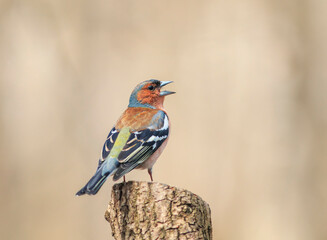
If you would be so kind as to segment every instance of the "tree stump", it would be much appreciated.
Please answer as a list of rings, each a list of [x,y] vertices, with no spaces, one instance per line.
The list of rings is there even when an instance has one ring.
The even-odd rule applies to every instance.
[[[116,240],[135,239],[212,239],[212,228],[210,210],[209,205],[198,196],[186,190],[180,189],[159,183],[149,182],[139,182],[129,181],[131,182],[115,184],[112,190],[112,198],[105,213],[106,220],[110,223],[113,235]]]

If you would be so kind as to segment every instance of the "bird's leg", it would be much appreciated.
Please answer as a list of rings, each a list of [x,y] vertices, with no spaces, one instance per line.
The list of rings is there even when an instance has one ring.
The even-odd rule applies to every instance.
[[[150,176],[152,183],[153,181],[152,172],[152,168],[151,168],[147,170],[149,171],[148,172]]]
[[[124,174],[123,178],[124,184],[126,181],[125,176]]]

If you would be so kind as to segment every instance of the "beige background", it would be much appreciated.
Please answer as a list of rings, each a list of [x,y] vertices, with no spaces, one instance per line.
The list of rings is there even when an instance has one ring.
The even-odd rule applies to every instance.
[[[0,239],[112,239],[109,227],[103,216],[109,200],[112,181],[108,181],[96,196],[78,198],[73,195],[94,173],[101,148],[107,134],[128,103],[129,95],[138,82],[151,78],[175,81],[167,89],[177,91],[176,95],[167,97],[165,105],[172,123],[171,138],[165,151],[154,168],[154,180],[187,189],[199,195],[211,205],[215,239],[232,240],[300,240],[327,239],[327,112],[326,108],[327,72],[327,1],[321,0],[233,0],[229,1],[171,0],[152,1],[148,0],[97,0],[93,1],[35,0],[1,0],[0,5],[0,200]],[[136,171],[126,176],[130,180],[149,180],[146,171]]]

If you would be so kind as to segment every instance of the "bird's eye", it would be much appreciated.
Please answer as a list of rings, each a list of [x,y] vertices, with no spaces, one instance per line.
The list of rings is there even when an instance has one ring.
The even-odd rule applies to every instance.
[[[154,91],[154,86],[152,85],[151,85],[147,88],[152,91],[153,89]]]

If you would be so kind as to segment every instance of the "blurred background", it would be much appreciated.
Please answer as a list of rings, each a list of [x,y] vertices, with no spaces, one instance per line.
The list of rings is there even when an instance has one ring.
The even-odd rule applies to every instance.
[[[223,240],[298,240],[327,239],[327,110],[326,106],[327,98],[327,0],[256,0],[206,1],[190,0],[172,1],[128,0],[124,1],[108,0],[81,1],[47,0],[0,0],[0,239],[13,239],[112,239],[109,225],[104,218],[113,183],[110,179],[96,196],[73,196],[94,173],[103,143],[109,131],[127,105],[130,93],[139,82],[152,78],[175,82],[165,88],[178,93],[166,98],[165,106],[172,122],[171,136],[167,147],[153,169],[155,181],[187,189],[199,195],[211,205],[214,239]],[[127,180],[150,180],[146,171],[135,171],[127,175]]]

